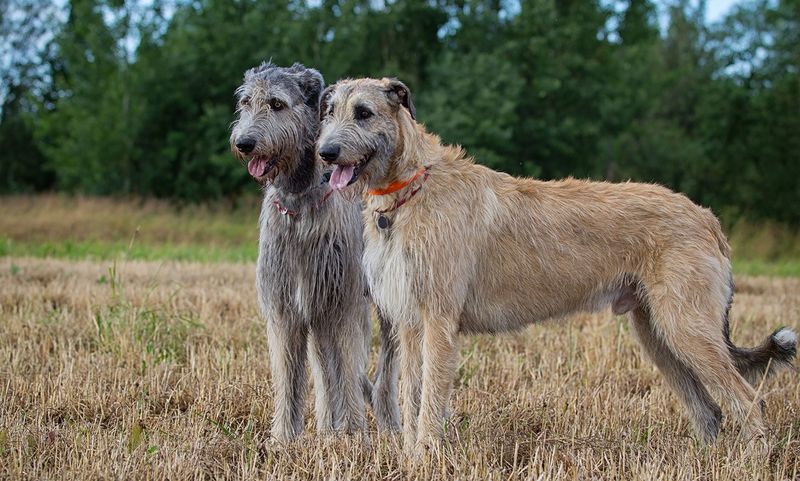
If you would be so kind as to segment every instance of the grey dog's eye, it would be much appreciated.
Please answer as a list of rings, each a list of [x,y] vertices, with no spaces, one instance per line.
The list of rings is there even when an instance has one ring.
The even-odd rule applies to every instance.
[[[270,100],[270,106],[274,111],[278,111],[282,110],[285,106],[285,104],[281,101],[277,99],[274,99]]]
[[[248,97],[243,97],[240,101],[240,105],[243,107],[249,106],[250,102],[250,98]]]

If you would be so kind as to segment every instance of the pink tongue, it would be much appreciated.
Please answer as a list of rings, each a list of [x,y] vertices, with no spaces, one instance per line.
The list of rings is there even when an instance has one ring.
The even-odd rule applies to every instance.
[[[331,175],[330,182],[332,189],[336,190],[340,190],[347,186],[351,180],[354,174],[354,166],[342,166],[336,165]]]
[[[248,171],[250,175],[257,178],[263,176],[267,161],[264,157],[255,157],[250,159],[248,163]]]

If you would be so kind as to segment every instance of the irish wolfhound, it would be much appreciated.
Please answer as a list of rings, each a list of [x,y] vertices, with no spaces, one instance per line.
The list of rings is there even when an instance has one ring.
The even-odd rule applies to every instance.
[[[492,333],[518,329],[530,323],[583,310],[594,311],[610,305],[615,314],[628,313],[633,332],[687,409],[699,436],[711,442],[718,434],[722,412],[707,390],[725,400],[748,436],[761,436],[765,430],[758,396],[751,384],[778,365],[791,363],[796,351],[796,334],[786,327],[775,332],[754,350],[736,347],[729,338],[728,316],[733,290],[729,247],[716,216],[683,196],[652,184],[594,182],[571,179],[547,182],[514,177],[475,164],[459,147],[445,145],[416,122],[410,92],[401,82],[389,79],[345,80],[325,90],[321,103],[322,122],[317,153],[335,166],[330,185],[339,190],[355,182],[367,188],[364,199],[365,245],[363,263],[374,300],[399,330],[401,367],[401,398],[406,446],[419,449],[443,436],[443,419],[457,364],[457,333]]]
[[[277,441],[288,441],[299,435],[303,428],[307,341],[309,345],[316,396],[315,410],[318,431],[353,431],[365,428],[364,401],[372,387],[365,374],[370,338],[370,318],[364,278],[359,262],[363,247],[359,204],[330,194],[315,155],[315,141],[319,124],[318,104],[324,78],[317,71],[298,64],[286,69],[266,63],[245,73],[244,82],[237,91],[238,108],[230,139],[232,151],[247,162],[249,174],[264,185],[264,197],[260,219],[260,240],[256,283],[260,308],[267,322],[275,407],[272,434]],[[393,382],[383,382],[396,376],[392,360],[392,343],[384,332],[378,386],[375,393],[376,416],[382,428],[399,428],[399,416]]]

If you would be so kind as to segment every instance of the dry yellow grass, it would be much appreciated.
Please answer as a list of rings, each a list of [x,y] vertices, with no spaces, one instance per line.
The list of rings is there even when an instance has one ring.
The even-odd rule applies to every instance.
[[[677,403],[653,366],[641,357],[624,320],[606,312],[533,327],[516,336],[462,338],[462,361],[452,406],[453,414],[443,455],[412,466],[405,463],[395,439],[371,433],[369,443],[346,437],[320,438],[314,434],[310,408],[303,439],[281,450],[266,442],[272,405],[265,333],[256,308],[252,265],[130,261],[113,266],[111,262],[71,261],[0,257],[0,479],[222,478],[280,479],[797,479],[800,472],[800,385],[795,372],[784,372],[764,385],[771,450],[768,455],[747,457],[735,439],[735,427],[726,423],[719,443],[710,449],[696,443]],[[752,345],[780,324],[800,327],[800,279],[738,278],[732,323],[736,343]]]
[[[257,236],[256,224],[261,199],[255,197],[239,199],[237,209],[230,204],[188,205],[180,208],[167,202],[151,199],[121,199],[48,194],[33,196],[0,196],[0,207],[3,214],[0,218],[0,235],[16,240],[30,242],[55,241],[67,239],[74,241],[130,241],[134,234],[139,242],[150,243],[216,243],[225,244],[254,243]]]

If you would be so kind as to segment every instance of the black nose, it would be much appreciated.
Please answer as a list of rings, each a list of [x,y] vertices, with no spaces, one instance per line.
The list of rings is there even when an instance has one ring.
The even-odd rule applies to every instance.
[[[340,153],[340,147],[337,145],[324,145],[319,149],[319,154],[322,159],[327,162],[334,162],[338,157]]]
[[[252,152],[255,147],[256,143],[256,139],[249,137],[238,138],[235,144],[238,150],[244,154],[248,154]]]

